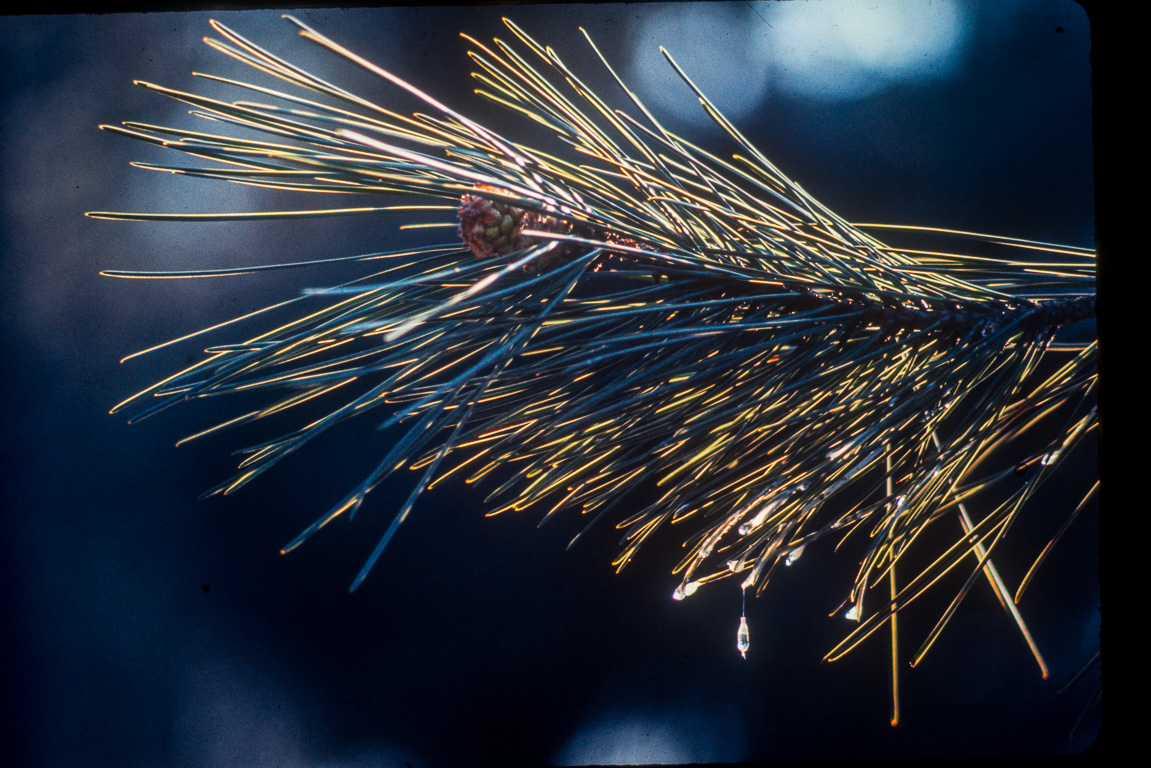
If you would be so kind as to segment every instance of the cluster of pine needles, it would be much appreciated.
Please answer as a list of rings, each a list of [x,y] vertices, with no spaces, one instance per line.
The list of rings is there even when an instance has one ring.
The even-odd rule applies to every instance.
[[[288,16],[311,39],[423,102],[429,112],[405,117],[286,62],[217,22],[212,47],[297,89],[292,91],[205,75],[248,92],[252,101],[224,102],[141,82],[144,87],[193,106],[193,114],[244,129],[242,137],[132,123],[102,128],[211,162],[208,167],[141,167],[282,190],[418,197],[422,204],[221,214],[91,213],[107,219],[205,221],[327,216],[409,215],[412,210],[442,211],[447,243],[310,262],[179,273],[105,272],[118,277],[199,277],[361,261],[364,275],[176,340],[182,341],[292,305],[295,319],[242,341],[209,347],[205,358],[116,406],[141,408],[136,419],[184,401],[227,393],[268,391],[269,403],[191,437],[255,421],[325,397],[325,416],[245,451],[237,473],[208,494],[233,492],[333,426],[371,413],[399,435],[373,472],[284,548],[286,552],[341,515],[352,516],[387,475],[408,467],[420,478],[351,586],[360,584],[423,492],[452,475],[476,481],[509,466],[489,495],[493,512],[534,508],[544,517],[581,513],[589,527],[615,510],[634,487],[655,488],[642,508],[610,519],[623,533],[620,569],[663,527],[686,532],[677,598],[732,576],[746,589],[763,590],[777,568],[823,537],[867,539],[843,607],[858,623],[827,658],[842,656],[963,563],[967,579],[914,657],[921,658],[975,583],[987,579],[1044,666],[1015,607],[1035,568],[1011,595],[990,557],[1034,493],[1096,426],[1096,344],[1060,341],[1059,328],[1094,316],[1094,254],[1090,250],[966,232],[889,227],[1000,250],[1013,258],[891,248],[871,234],[884,226],[848,223],[807,194],[744,138],[665,52],[668,61],[739,152],[726,160],[666,130],[586,39],[635,110],[613,110],[555,53],[508,20],[515,44],[470,40],[480,94],[547,129],[567,147],[553,154],[504,138]],[[461,198],[502,213],[520,245],[478,258],[474,241],[491,242],[496,230],[458,234]],[[932,523],[944,517],[955,527],[954,543],[896,580],[896,567]],[[1037,566],[1098,488],[1096,482],[1035,561]],[[1026,432],[1035,450],[1003,460]]]

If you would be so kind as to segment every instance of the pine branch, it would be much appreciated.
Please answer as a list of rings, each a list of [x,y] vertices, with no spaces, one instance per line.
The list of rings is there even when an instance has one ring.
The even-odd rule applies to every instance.
[[[277,189],[356,195],[414,195],[461,239],[420,248],[298,263],[176,273],[105,272],[127,278],[204,277],[358,260],[365,272],[349,283],[297,297],[295,320],[208,349],[207,357],[118,405],[143,417],[189,399],[263,390],[280,398],[186,439],[279,415],[321,397],[331,404],[324,416],[244,451],[237,474],[205,495],[236,491],[332,427],[369,414],[403,432],[373,472],[283,549],[291,550],[336,518],[355,513],[384,478],[404,467],[422,471],[419,482],[352,585],[359,585],[425,490],[458,473],[478,482],[509,466],[515,471],[488,495],[494,511],[537,508],[545,520],[577,511],[594,523],[613,512],[630,489],[649,483],[656,495],[615,527],[624,532],[615,566],[625,567],[656,532],[670,525],[687,532],[676,599],[730,576],[758,592],[814,542],[862,530],[870,538],[846,600],[859,626],[826,657],[836,659],[916,600],[949,571],[963,567],[967,580],[915,658],[921,658],[975,582],[987,578],[1007,608],[1007,592],[990,557],[1038,489],[1095,427],[1096,344],[1058,342],[1060,329],[1095,317],[1094,254],[1082,249],[974,233],[919,229],[940,238],[974,241],[1045,261],[895,249],[868,233],[883,226],[848,223],[815,200],[748,142],[667,55],[668,60],[740,152],[727,161],[666,130],[629,90],[638,117],[610,109],[558,56],[508,21],[518,45],[472,43],[482,94],[553,132],[571,151],[563,158],[501,136],[288,16],[303,35],[421,100],[431,113],[403,116],[306,73],[217,22],[212,47],[295,88],[291,92],[215,77],[262,100],[224,102],[141,82],[147,89],[194,106],[194,114],[244,129],[248,138],[132,123],[102,128],[206,161],[208,167],[140,164],[142,168]],[[104,219],[214,221],[288,217],[406,215],[413,207],[387,205],[260,213],[91,213]],[[897,584],[896,566],[938,519],[961,514],[963,535]],[[1009,451],[1033,434],[1042,446],[1021,460]],[[864,595],[888,580],[879,608],[864,612]],[[972,519],[975,500],[991,509]]]

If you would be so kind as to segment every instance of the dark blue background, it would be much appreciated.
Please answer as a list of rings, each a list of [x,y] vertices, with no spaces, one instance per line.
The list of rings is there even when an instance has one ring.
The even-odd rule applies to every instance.
[[[818,661],[848,629],[829,613],[842,599],[854,571],[853,552],[816,546],[748,606],[753,648],[745,662],[734,650],[739,591],[724,581],[679,604],[670,600],[680,542],[670,531],[618,577],[610,569],[618,532],[604,524],[569,553],[563,548],[582,522],[562,518],[537,532],[535,512],[484,519],[483,490],[450,484],[423,499],[360,592],[346,589],[409,487],[406,476],[383,485],[353,523],[337,522],[286,558],[277,551],[347,490],[394,439],[365,423],[336,432],[236,496],[199,503],[196,496],[231,473],[233,450],[258,441],[262,432],[228,433],[175,450],[174,440],[240,412],[245,402],[199,402],[131,427],[106,412],[116,402],[195,358],[200,341],[117,365],[128,353],[340,278],[339,270],[214,280],[140,282],[101,278],[99,269],[183,269],[348,255],[426,238],[387,219],[192,225],[104,222],[82,217],[87,210],[243,210],[309,207],[294,196],[129,169],[128,161],[172,162],[181,158],[96,130],[97,124],[133,120],[207,129],[179,104],[131,86],[133,78],[221,95],[228,91],[189,78],[191,70],[248,78],[244,68],[201,45],[209,14],[2,18],[3,254],[4,433],[3,550],[9,691],[17,698],[9,743],[18,763],[41,766],[297,766],[600,761],[671,762],[1064,752],[1086,748],[1099,730],[1096,712],[1073,741],[1067,735],[1097,676],[1055,696],[1098,647],[1097,507],[1084,514],[1049,560],[1021,606],[1053,672],[1044,682],[1009,621],[982,583],[920,667],[903,673],[903,724],[890,728],[886,639],[880,636],[834,665]],[[1088,19],[1072,2],[963,4],[969,37],[957,69],[945,78],[890,83],[861,101],[806,101],[775,88],[739,126],[781,169],[846,219],[933,225],[1090,246],[1093,236],[1091,104]],[[523,126],[473,95],[463,30],[480,40],[511,37],[498,18],[508,14],[617,99],[575,28],[583,24],[611,61],[627,61],[656,5],[297,11],[322,32],[512,137]],[[1096,453],[1087,445],[1005,542],[996,564],[1014,585],[1092,479]],[[417,106],[305,42],[273,12],[210,15],[333,80],[405,112]],[[937,599],[906,613],[903,647],[911,653],[944,606]],[[715,128],[691,128],[668,114],[669,126],[722,155],[733,150]],[[761,5],[712,10],[736,28],[769,23]],[[709,58],[722,73],[725,53],[721,38]]]

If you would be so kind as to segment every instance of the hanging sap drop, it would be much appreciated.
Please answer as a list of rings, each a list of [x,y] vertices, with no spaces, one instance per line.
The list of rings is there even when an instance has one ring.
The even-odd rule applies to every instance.
[[[858,604],[851,607],[844,615],[846,619],[854,621],[858,621],[860,613]]]
[[[741,616],[737,634],[737,648],[743,658],[746,658],[746,652],[748,651],[750,643],[749,638],[749,630],[745,615]]]
[[[686,584],[682,584],[676,587],[672,594],[673,599],[679,601],[695,593],[699,586],[700,582],[697,581],[693,581]]]

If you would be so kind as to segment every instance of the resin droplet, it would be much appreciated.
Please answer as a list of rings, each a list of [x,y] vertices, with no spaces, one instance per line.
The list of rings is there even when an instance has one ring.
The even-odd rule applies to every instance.
[[[845,618],[849,620],[858,621],[860,613],[858,605],[853,605],[844,615]]]
[[[739,536],[745,536],[762,525],[767,518],[788,498],[791,492],[784,492],[768,500],[756,515],[750,521],[744,522],[738,529]],[[802,484],[795,490],[803,490]]]
[[[786,566],[790,566],[799,559],[802,555],[805,545],[800,545],[793,550],[786,556],[785,563]]]
[[[746,653],[749,648],[749,630],[745,616],[741,616],[739,626],[737,633],[737,648],[743,658],[746,658]]]
[[[857,447],[859,440],[857,437],[856,439],[847,441],[836,449],[827,452],[826,457],[830,461],[835,461],[849,452],[853,451]]]
[[[676,587],[672,594],[673,599],[679,601],[695,593],[698,588],[700,583],[697,581],[693,581],[686,584],[682,584]]]

